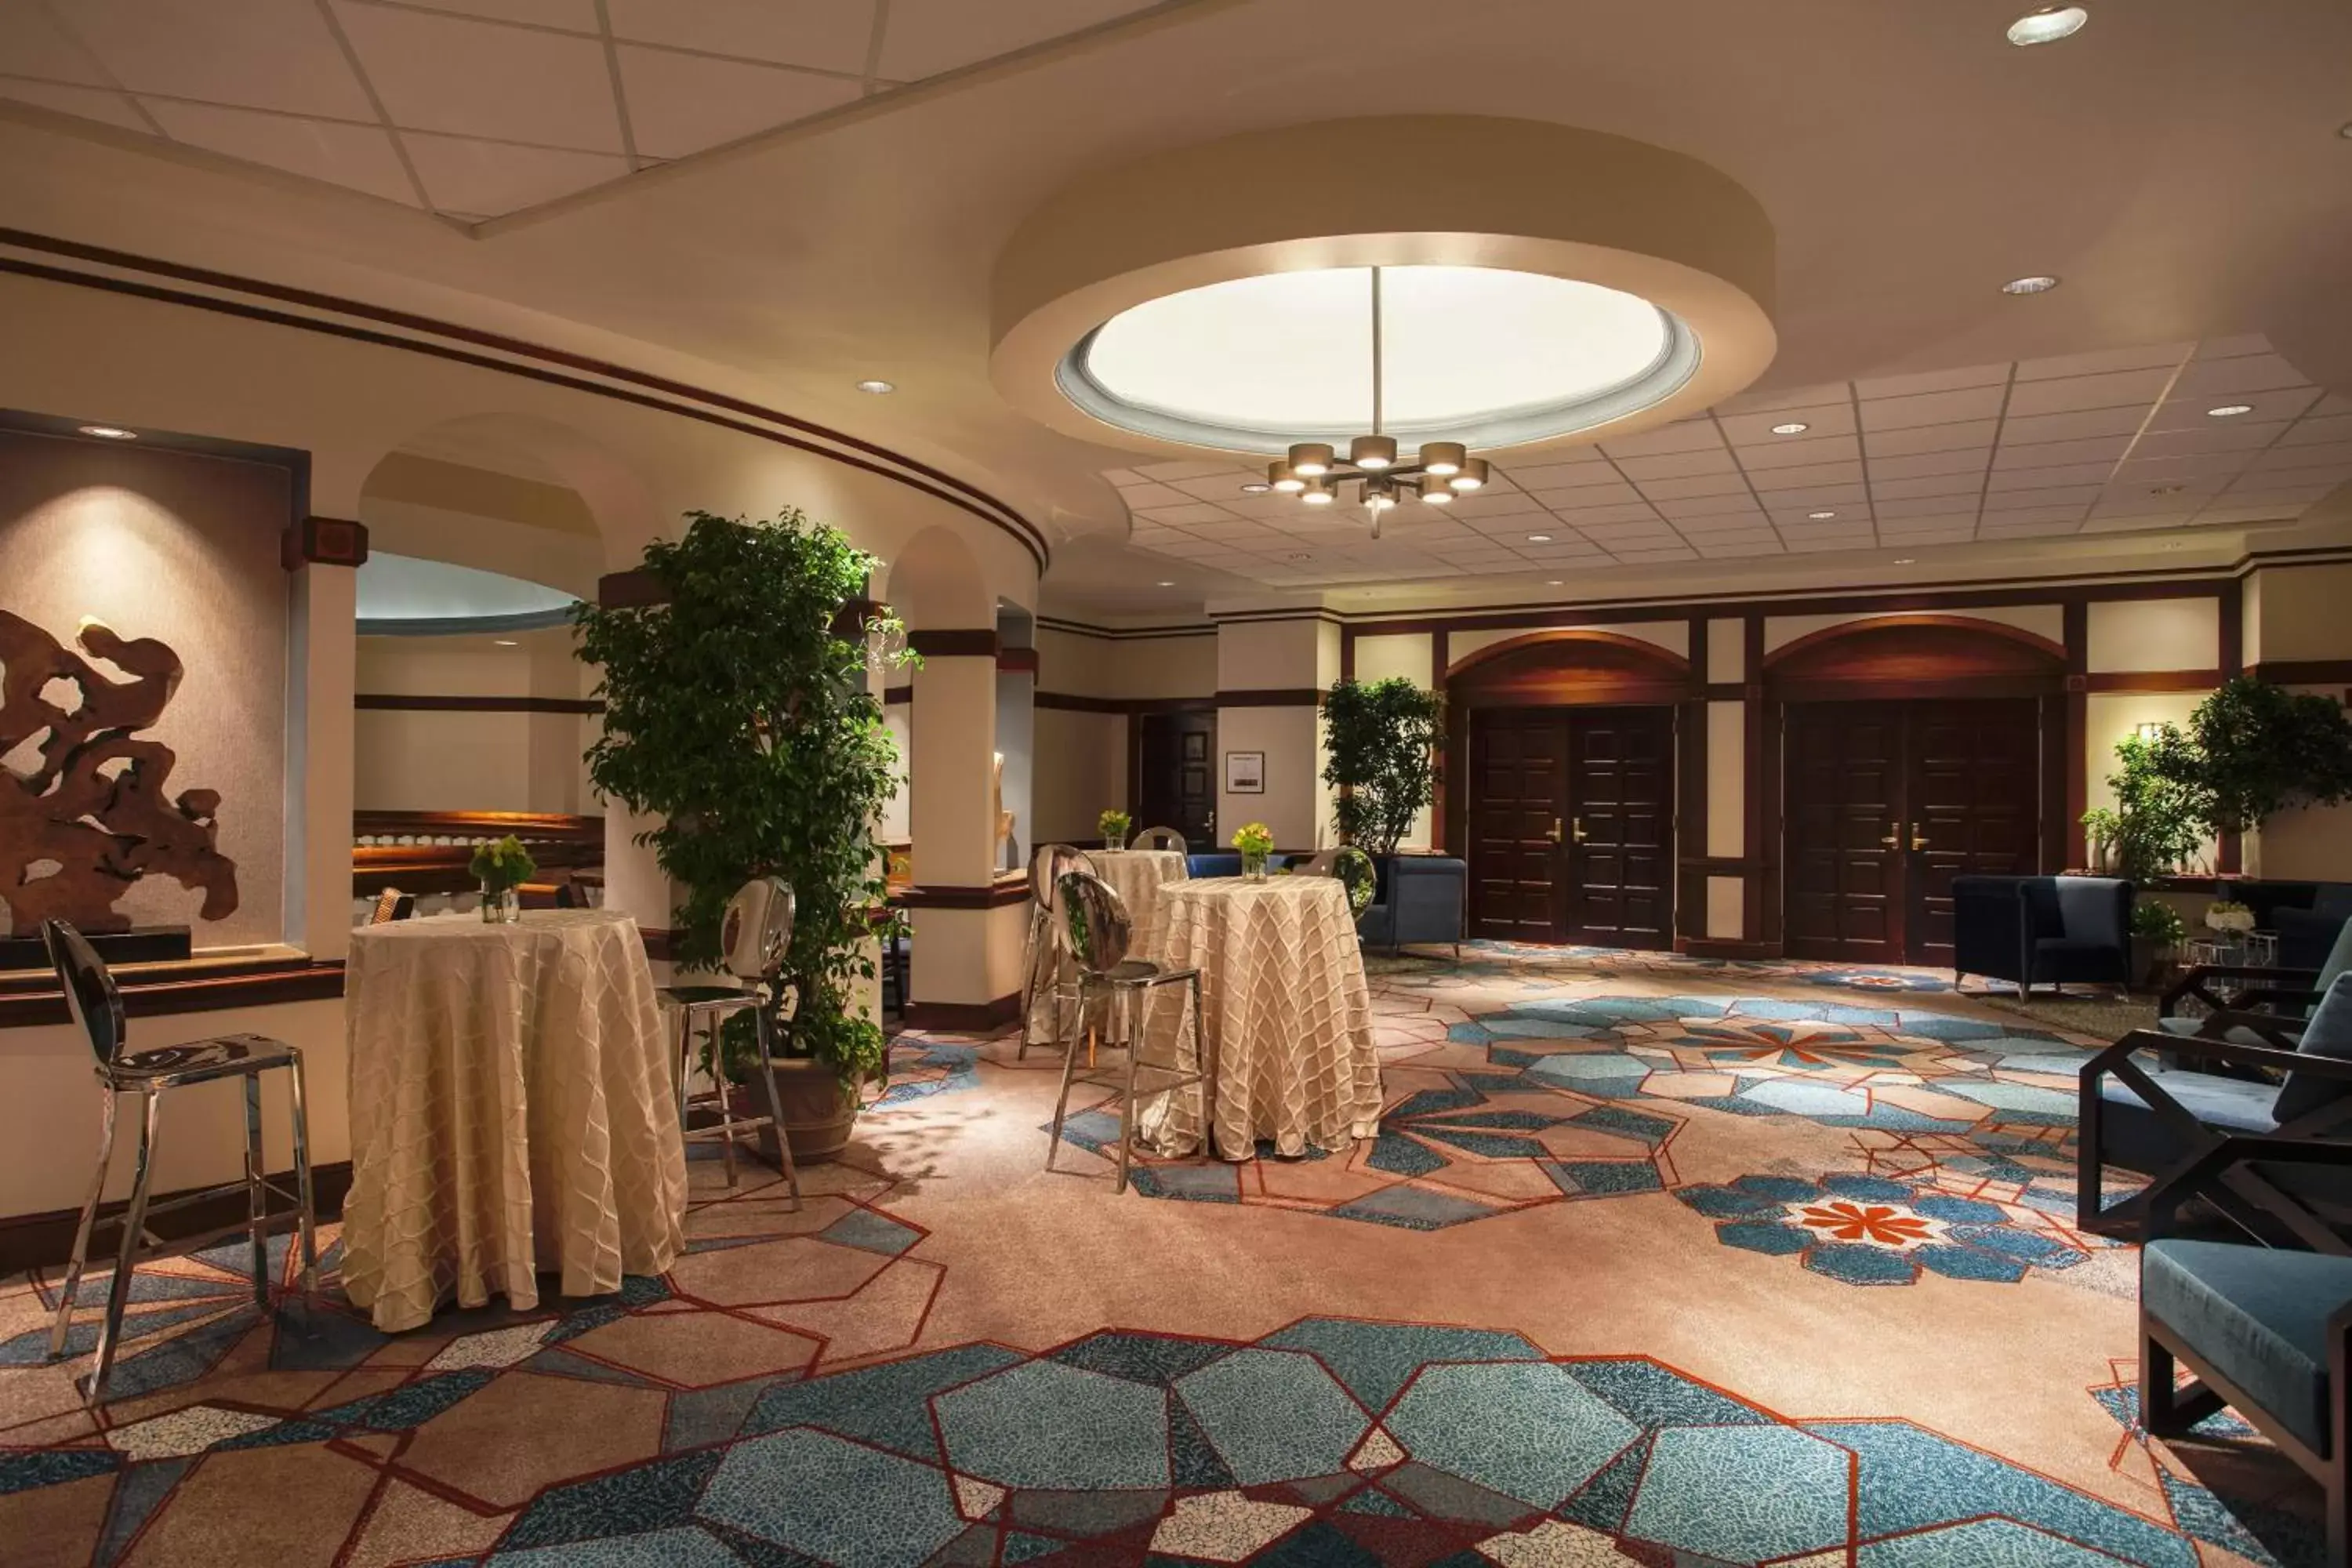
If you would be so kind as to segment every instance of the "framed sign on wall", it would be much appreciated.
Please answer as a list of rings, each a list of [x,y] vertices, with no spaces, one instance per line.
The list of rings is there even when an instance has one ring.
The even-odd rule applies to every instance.
[[[1229,794],[1265,794],[1265,753],[1261,752],[1227,752],[1224,757],[1224,788]]]

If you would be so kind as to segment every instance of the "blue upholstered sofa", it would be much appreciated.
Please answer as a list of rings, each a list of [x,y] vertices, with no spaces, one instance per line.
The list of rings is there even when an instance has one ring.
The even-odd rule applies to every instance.
[[[1466,862],[1455,857],[1397,854],[1379,860],[1380,880],[1374,901],[1358,920],[1358,931],[1366,943],[1385,945],[1392,952],[1412,944],[1452,944],[1457,960],[1465,931],[1466,890]]]
[[[1236,851],[1190,852],[1187,858],[1188,875],[1194,879],[1239,877],[1242,873],[1241,855]],[[1280,870],[1295,860],[1306,858],[1282,853],[1270,854],[1267,864],[1269,870]]]
[[[2013,981],[2024,994],[2036,984],[2084,983],[2127,986],[2130,980],[2130,917],[2135,888],[2116,878],[1960,876],[1952,879],[1955,984],[1965,974]]]

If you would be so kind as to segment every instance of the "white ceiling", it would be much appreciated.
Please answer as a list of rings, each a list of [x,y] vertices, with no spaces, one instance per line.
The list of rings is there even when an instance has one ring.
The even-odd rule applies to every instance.
[[[1160,0],[6,0],[0,4],[0,97],[330,183],[467,222],[505,215],[1153,8]]]
[[[1134,549],[1283,587],[1496,575],[1538,578],[1549,568],[1612,566],[2291,521],[2352,476],[2352,397],[2322,395],[2257,335],[2047,358],[1744,395],[1703,416],[1626,438],[1497,463],[1494,483],[1443,511],[1409,501],[1388,514],[1380,542],[1353,505],[1310,510],[1290,496],[1243,492],[1265,469],[1208,460],[1152,463],[1107,472],[1130,511]],[[2244,416],[2213,417],[2211,408],[2250,405]],[[1784,424],[1806,425],[1799,435],[1771,433]]]

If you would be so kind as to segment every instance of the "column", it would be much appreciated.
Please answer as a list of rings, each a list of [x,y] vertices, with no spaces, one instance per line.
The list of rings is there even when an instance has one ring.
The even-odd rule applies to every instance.
[[[995,774],[999,637],[994,627],[916,629],[908,642],[924,661],[913,674],[909,745],[913,755],[909,820],[915,882],[903,898],[914,929],[908,1026],[926,1029],[982,1029],[1010,1022],[1017,1016],[1021,958],[1028,915],[1025,875],[995,873]]]
[[[1341,627],[1318,610],[1275,617],[1221,622],[1218,635],[1217,844],[1223,847],[1244,823],[1263,822],[1271,830],[1278,851],[1311,851],[1336,838],[1331,825],[1333,793],[1320,779],[1324,761],[1319,709],[1320,695],[1339,676]],[[1239,753],[1260,756],[1263,791],[1235,790],[1228,761]]]

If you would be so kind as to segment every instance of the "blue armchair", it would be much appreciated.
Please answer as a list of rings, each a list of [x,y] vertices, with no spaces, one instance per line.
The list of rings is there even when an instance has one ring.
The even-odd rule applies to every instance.
[[[1193,879],[1239,877],[1242,873],[1241,857],[1238,850],[1192,852],[1187,858],[1188,876]],[[1269,855],[1267,865],[1270,871],[1282,869],[1294,860],[1304,858],[1283,853]]]
[[[1956,985],[1966,973],[2015,982],[2023,996],[2037,984],[2106,984],[2127,988],[2130,982],[2130,922],[2135,887],[2129,881],[2108,878],[1961,876],[1952,879]]]
[[[1460,858],[1402,854],[1385,858],[1378,863],[1381,878],[1374,901],[1358,919],[1358,931],[1367,944],[1385,944],[1393,953],[1407,944],[1452,944],[1457,961],[1465,928],[1467,864]]]
[[[2352,1487],[2347,1487],[2347,1378],[2352,1378],[2352,1250],[2311,1211],[2295,1207],[2296,1233],[2311,1251],[2174,1237],[2179,1210],[2191,1199],[2205,1199],[2261,1166],[2272,1173],[2287,1166],[2320,1166],[2339,1182],[2352,1172],[2352,1144],[2317,1146],[2269,1139],[2230,1139],[2159,1189],[2150,1207],[2150,1238],[2142,1251],[2140,1402],[2144,1426],[2153,1436],[2176,1436],[2228,1405],[2324,1487],[2327,1563],[2344,1564],[2352,1550]],[[2177,1386],[2176,1363],[2187,1365],[2195,1381]]]

